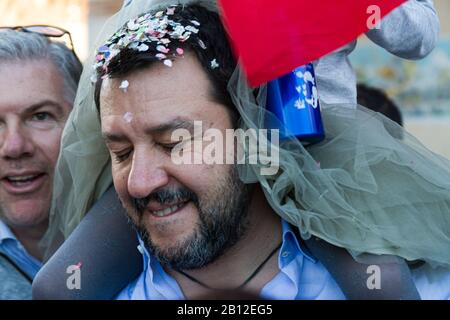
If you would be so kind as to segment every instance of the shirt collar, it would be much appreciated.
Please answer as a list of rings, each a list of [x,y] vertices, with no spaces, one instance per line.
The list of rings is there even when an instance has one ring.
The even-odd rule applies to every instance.
[[[159,261],[153,256],[149,252],[140,236],[138,235],[139,244],[137,248],[139,252],[143,255],[143,267],[144,281],[149,288],[154,288],[160,295],[166,299],[175,300],[182,299],[183,294],[175,279],[174,279],[166,273]],[[169,286],[172,290],[166,290]]]
[[[279,257],[278,261],[280,270],[287,266],[299,253],[312,262],[315,263],[317,262],[317,258],[315,258],[307,248],[300,236],[295,233],[293,229],[294,227],[282,218],[282,235],[283,243],[279,253]]]
[[[18,241],[17,239],[8,226],[0,219],[0,244],[4,241],[8,239],[16,241]]]
[[[293,226],[283,219],[281,219],[282,225],[282,236],[283,242],[280,251],[278,259],[280,270],[292,261],[298,253],[300,253],[313,263],[317,263],[317,258],[315,258],[307,248],[300,237],[301,236],[297,236],[293,229]],[[149,271],[149,276],[153,282],[153,273],[152,268],[154,264],[156,258],[149,254],[148,250],[147,250],[143,241],[139,235],[138,237],[139,243],[138,250],[143,256],[144,270]]]

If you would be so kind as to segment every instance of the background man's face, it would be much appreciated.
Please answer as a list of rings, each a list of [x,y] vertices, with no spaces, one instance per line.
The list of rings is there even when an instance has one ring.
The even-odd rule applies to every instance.
[[[248,188],[241,182],[233,165],[176,164],[171,161],[171,149],[175,144],[171,138],[173,130],[183,126],[189,130],[194,121],[203,121],[203,130],[215,128],[224,132],[232,126],[227,108],[212,99],[210,82],[194,55],[188,54],[183,58],[177,59],[172,68],[156,63],[150,67],[122,78],[104,80],[100,98],[102,131],[112,158],[112,169],[114,184],[119,196],[131,219],[147,242],[147,247],[164,263],[176,268],[184,269],[197,268],[210,262],[222,253],[228,247],[235,243],[245,230],[245,214],[248,201]],[[125,79],[130,83],[126,91],[119,88]]]
[[[0,217],[8,224],[14,228],[31,227],[47,221],[51,201],[53,174],[59,151],[61,134],[67,117],[71,109],[70,105],[65,102],[63,95],[63,80],[53,64],[45,60],[38,61],[0,62]]]

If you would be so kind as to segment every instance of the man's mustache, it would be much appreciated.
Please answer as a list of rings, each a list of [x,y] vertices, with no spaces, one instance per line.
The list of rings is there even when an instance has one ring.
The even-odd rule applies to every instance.
[[[135,209],[141,216],[148,205],[150,201],[154,201],[163,204],[167,204],[171,203],[192,201],[198,207],[198,198],[196,194],[190,190],[186,188],[178,188],[177,190],[163,189],[157,191],[150,194],[146,197],[142,198],[137,198],[131,197],[131,201]]]
[[[48,164],[42,161],[38,161],[35,159],[12,159],[8,160],[0,159],[0,163],[1,171],[15,170],[30,169],[30,168],[36,171],[49,172],[51,171]]]

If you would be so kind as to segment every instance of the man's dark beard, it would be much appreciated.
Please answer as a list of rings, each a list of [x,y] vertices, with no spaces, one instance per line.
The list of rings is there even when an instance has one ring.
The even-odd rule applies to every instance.
[[[243,235],[247,229],[248,221],[247,211],[250,198],[250,186],[243,183],[239,178],[236,168],[232,168],[229,174],[217,190],[199,199],[196,194],[186,188],[182,187],[176,190],[162,189],[155,192],[144,198],[137,199],[133,198],[132,202],[139,218],[139,225],[135,226],[150,253],[156,257],[163,265],[176,270],[184,270],[197,269],[205,266],[221,256],[224,252],[235,244]],[[142,220],[143,213],[149,201],[156,201],[162,204],[180,201],[192,201],[198,210],[200,221],[191,237],[178,243],[169,249],[162,250],[153,243],[150,235],[140,221]]]

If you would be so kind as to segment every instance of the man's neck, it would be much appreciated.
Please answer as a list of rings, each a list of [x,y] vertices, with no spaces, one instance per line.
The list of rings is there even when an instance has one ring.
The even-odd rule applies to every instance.
[[[268,203],[259,185],[254,191],[248,213],[249,219],[249,227],[245,235],[231,248],[215,261],[200,269],[188,271],[188,274],[193,277],[212,288],[221,289],[232,289],[237,288],[247,279],[281,242],[281,219],[273,210]],[[242,289],[257,295],[264,285],[272,279],[278,272],[278,263],[277,254],[273,254],[251,281]],[[187,278],[183,275],[173,270],[167,270],[177,281],[188,298],[211,294],[211,292],[200,285]]]
[[[34,257],[40,261],[42,261],[43,257],[43,251],[39,248],[39,244],[45,233],[48,227],[48,222],[47,220],[37,225],[32,227],[14,227],[10,226],[12,231],[18,240],[24,247],[30,255]]]

